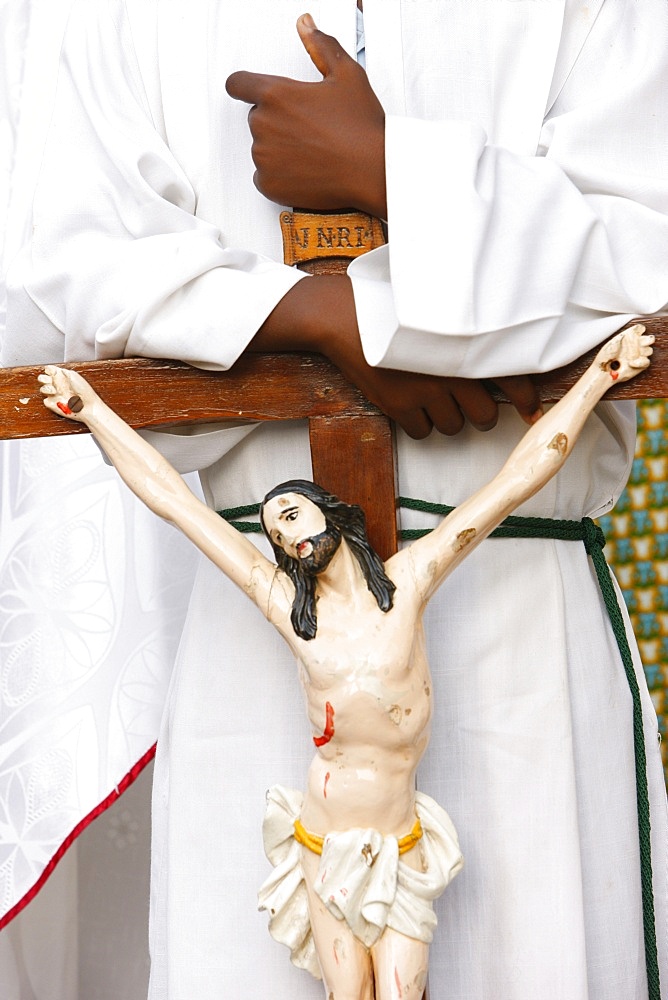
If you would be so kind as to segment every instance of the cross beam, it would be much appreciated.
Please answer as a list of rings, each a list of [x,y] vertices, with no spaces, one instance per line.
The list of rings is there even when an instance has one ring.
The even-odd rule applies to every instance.
[[[358,503],[366,510],[370,538],[383,559],[396,550],[396,504],[394,452],[390,421],[320,355],[271,354],[243,356],[228,372],[203,371],[175,361],[132,359],[67,364],[84,375],[110,406],[136,429],[222,421],[306,419],[309,425],[314,479],[347,501]],[[19,439],[88,432],[85,427],[56,417],[43,406],[36,379],[43,366],[6,369],[0,372],[0,439]],[[609,389],[606,399],[668,398],[668,317],[655,317],[642,321],[657,338],[651,367],[637,378]],[[559,399],[590,364],[594,350],[566,367],[534,378],[545,403]],[[507,403],[504,396],[491,386],[496,399]]]

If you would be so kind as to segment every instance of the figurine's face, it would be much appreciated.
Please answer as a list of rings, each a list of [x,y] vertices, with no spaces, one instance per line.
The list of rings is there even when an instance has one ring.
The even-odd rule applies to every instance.
[[[274,543],[285,551],[287,555],[299,560],[305,560],[312,555],[314,545],[313,540],[328,529],[324,513],[314,503],[304,496],[290,492],[274,497],[265,504],[263,511],[263,520],[267,533]]]

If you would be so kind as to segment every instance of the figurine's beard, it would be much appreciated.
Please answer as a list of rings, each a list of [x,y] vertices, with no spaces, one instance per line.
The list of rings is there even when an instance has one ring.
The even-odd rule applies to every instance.
[[[311,553],[299,559],[299,567],[304,573],[312,576],[317,575],[325,570],[340,547],[342,537],[340,530],[333,525],[328,525],[324,531],[306,540],[312,545]]]

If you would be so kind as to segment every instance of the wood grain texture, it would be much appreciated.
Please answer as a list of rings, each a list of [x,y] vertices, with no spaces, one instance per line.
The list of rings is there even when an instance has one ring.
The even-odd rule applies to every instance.
[[[321,355],[269,354],[244,356],[229,372],[203,371],[175,361],[134,359],[88,362],[67,365],[85,375],[103,398],[131,425],[138,428],[237,419],[259,420],[306,419],[311,417],[374,414],[380,412]],[[0,439],[16,439],[88,432],[83,427],[59,418],[45,409],[38,388],[37,378],[44,366],[5,369],[0,372]],[[630,382],[612,387],[606,399],[628,399],[668,397],[668,316],[642,321],[657,338],[651,368]],[[590,363],[594,350],[572,364],[548,374],[534,376],[545,402],[559,399]],[[494,387],[492,392],[500,402],[508,402]]]
[[[304,419],[313,416],[354,415],[379,412],[320,355],[276,354],[243,357],[229,372],[203,371],[175,361],[129,359],[67,364],[87,378],[102,398],[132,426],[138,428],[239,419],[260,420]],[[4,369],[0,374],[0,438],[24,438],[86,432],[85,428],[54,416],[43,405],[36,376],[43,372],[43,366]]]
[[[398,539],[394,436],[390,420],[382,414],[361,414],[353,416],[320,416],[309,419],[309,428],[314,481],[347,502],[360,505],[365,511],[369,541],[384,561],[398,549]]]

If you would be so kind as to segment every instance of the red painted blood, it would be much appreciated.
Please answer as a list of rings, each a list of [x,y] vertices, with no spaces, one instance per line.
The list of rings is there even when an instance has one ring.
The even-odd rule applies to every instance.
[[[319,737],[313,737],[313,741],[316,747],[321,747],[327,744],[331,740],[335,733],[333,721],[335,713],[332,705],[328,701],[326,704],[326,722],[323,736]]]

